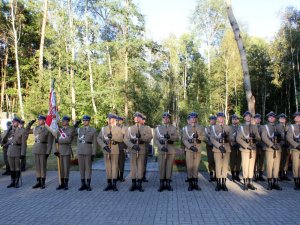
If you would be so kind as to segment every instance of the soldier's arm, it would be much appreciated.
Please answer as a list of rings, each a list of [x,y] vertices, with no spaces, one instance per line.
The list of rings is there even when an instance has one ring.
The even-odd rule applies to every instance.
[[[47,144],[47,149],[46,154],[50,154],[51,152],[54,139],[54,137],[50,131],[48,131]]]
[[[102,149],[106,146],[108,146],[104,143],[103,136],[103,131],[102,133],[103,129],[101,129],[100,133],[99,133],[97,138],[97,142]]]
[[[157,147],[159,150],[163,147],[159,142],[159,139],[157,131],[158,128],[157,127],[154,131],[154,143]]]
[[[124,143],[130,148],[132,148],[134,145],[130,140],[129,128],[128,128],[125,133],[124,138]]]
[[[149,142],[151,141],[153,137],[152,132],[152,128],[151,128],[147,126],[143,132],[142,133],[141,140],[145,142]]]
[[[97,133],[96,129],[94,129],[93,136],[93,142],[92,151],[92,155],[95,156],[96,155],[97,145]]]
[[[274,144],[268,137],[266,128],[264,126],[262,129],[262,133],[261,138],[262,136],[262,140],[267,146],[268,147],[272,147]]]
[[[248,143],[244,141],[244,139],[241,129],[241,125],[238,129],[236,140],[237,143],[240,144],[241,147],[245,149],[248,149],[246,148],[250,146],[249,145]]]
[[[200,126],[199,130],[198,139],[198,140],[205,141],[206,139],[205,130],[204,132],[204,127]]]
[[[259,142],[261,141],[261,135],[260,134],[257,126],[252,126],[253,132],[255,136],[256,141]]]
[[[115,129],[113,129],[113,140],[117,142],[122,142],[123,140],[123,130],[119,127],[115,127]]]
[[[171,132],[170,136],[170,140],[173,141],[178,141],[179,139],[179,134],[176,128],[174,127]]]
[[[26,130],[23,130],[22,135],[21,151],[21,156],[25,156],[26,155],[27,141],[28,136],[25,134],[27,133]]]
[[[183,132],[182,135],[182,141],[184,145],[187,149],[190,149],[191,145],[192,146],[194,145],[191,143],[189,143],[189,139],[186,133],[185,126],[182,131]]]
[[[210,140],[214,147],[215,146],[217,148],[218,148],[223,145],[220,143],[219,142],[216,138],[214,134],[213,133],[212,131],[210,134]]]
[[[292,148],[296,148],[299,144],[300,146],[300,143],[299,143],[294,140],[294,136],[293,131],[291,126],[289,126],[287,133],[287,134],[286,138],[288,142],[291,146]]]

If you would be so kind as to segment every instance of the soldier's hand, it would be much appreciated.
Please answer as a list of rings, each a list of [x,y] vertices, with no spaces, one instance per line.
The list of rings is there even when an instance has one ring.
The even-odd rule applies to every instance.
[[[167,132],[165,135],[164,133],[164,138],[168,140],[170,139],[170,136]]]
[[[168,152],[168,150],[164,145],[161,149],[162,152]]]
[[[141,138],[141,133],[139,132],[137,133],[136,134],[136,138]]]
[[[193,138],[196,139],[199,137],[198,133],[197,132],[193,134]]]
[[[191,146],[190,149],[191,150],[194,152],[198,152],[198,148],[194,146]]]
[[[8,133],[9,132],[13,129],[13,126],[11,124],[8,129]]]
[[[55,138],[55,143],[59,143],[59,138]]]
[[[75,128],[78,128],[81,123],[81,120],[77,120],[74,125]]]
[[[165,140],[161,139],[160,138],[159,142],[162,146],[163,145],[165,144]]]
[[[20,158],[22,160],[24,160],[25,159],[25,155],[21,155]]]
[[[27,124],[31,127],[36,121],[36,119],[34,119],[32,120]]]
[[[104,149],[106,152],[110,153],[111,151],[112,150],[108,147],[110,146],[105,146]]]
[[[95,155],[91,155],[91,160],[93,163],[95,156]]]
[[[54,152],[54,154],[57,158],[58,157],[60,156],[59,152]]]
[[[236,149],[239,149],[240,147],[241,146],[237,143],[236,143],[232,146]]]
[[[226,153],[226,150],[224,146],[220,146],[219,149],[221,152],[222,153]]]
[[[49,155],[50,154],[46,154],[46,159],[48,159]]]
[[[138,151],[140,151],[140,147],[137,145],[133,145],[132,149]]]
[[[279,150],[279,147],[277,145],[273,145],[271,148],[274,150]]]
[[[298,150],[300,150],[300,145],[299,145],[295,148]]]
[[[255,150],[255,147],[250,145],[250,146],[247,147],[248,150]]]
[[[226,139],[228,136],[224,131],[222,134],[222,138]]]
[[[110,139],[112,139],[112,133],[110,133],[106,136]]]

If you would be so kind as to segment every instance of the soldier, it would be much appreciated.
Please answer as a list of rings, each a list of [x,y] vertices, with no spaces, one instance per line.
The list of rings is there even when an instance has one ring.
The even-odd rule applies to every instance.
[[[32,149],[32,153],[34,154],[35,160],[36,176],[37,182],[32,188],[36,189],[36,188],[40,187],[41,189],[45,189],[45,185],[47,166],[47,160],[51,152],[53,139],[53,136],[49,130],[45,127],[45,123],[46,117],[42,115],[38,115],[38,123],[40,124],[33,129],[33,134],[35,138],[35,142]]]
[[[8,142],[7,138],[8,136],[6,136],[8,133],[9,132],[12,130],[12,125],[11,121],[8,121],[6,124],[7,130],[5,130],[1,136],[1,145],[3,148],[3,158],[5,166],[5,172],[1,174],[4,175],[11,175],[10,172],[10,168],[7,155],[8,146]],[[7,137],[5,138],[4,138],[5,136]]]
[[[175,148],[174,142],[178,140],[179,138],[178,131],[177,133],[176,127],[170,124],[171,115],[167,112],[165,112],[162,117],[162,122],[163,124],[155,129],[154,136],[154,142],[155,144],[158,148],[159,154],[158,159],[159,163],[160,179],[160,186],[158,190],[158,192],[162,192],[165,188],[169,191],[173,191],[173,189],[170,184],[171,180],[172,171],[174,158],[175,158],[176,150],[176,146]]]
[[[237,115],[235,114],[234,113],[231,117],[232,124],[230,127],[232,131],[233,139],[234,140],[230,143],[231,145],[230,162],[230,166],[232,177],[232,181],[236,181],[240,182],[240,178],[239,176],[241,165],[241,153],[239,150],[240,147],[236,140],[238,128],[239,128],[239,119]]]
[[[257,139],[256,146],[256,152],[255,171],[255,181],[265,181],[264,177],[263,179],[264,167],[265,151],[263,150],[263,146],[262,141],[258,141]],[[254,119],[254,121],[257,127],[258,131],[261,137],[261,131],[263,126],[261,124],[261,115],[259,114],[255,114]]]
[[[19,126],[20,130],[21,129],[27,130],[26,131],[25,136],[26,134],[26,140],[25,153],[22,159],[21,160],[21,170],[22,172],[26,170],[26,161],[27,145],[27,141],[29,136],[30,128],[28,130],[28,127],[29,123],[26,128],[27,129],[25,129],[24,124],[25,126],[25,121],[23,120],[21,120]]]
[[[198,124],[197,123],[198,114],[194,112],[191,112],[188,116],[188,125],[187,125],[183,128],[182,141],[185,147],[186,157],[187,172],[188,180],[189,184],[188,191],[197,190],[201,190],[200,186],[198,186],[198,172],[199,166],[201,159],[201,142],[205,140],[206,138],[204,130],[204,128]]]
[[[126,181],[125,180],[124,177],[124,170],[126,158],[126,151],[127,147],[123,140],[119,143],[119,152],[118,169],[118,180],[122,182]],[[125,118],[118,116],[117,126],[119,126],[122,130],[123,138],[121,139],[124,139],[125,134],[128,127],[123,124]]]
[[[97,142],[97,134],[96,129],[89,126],[90,124],[91,117],[87,115],[84,115],[82,119],[83,123],[83,127],[77,129],[78,138],[77,143],[77,151],[78,161],[81,179],[81,187],[77,190],[81,191],[85,190],[90,191],[92,190],[90,185],[91,181],[92,167],[92,161],[93,161],[96,154]]]
[[[281,153],[281,149],[280,142],[284,134],[280,133],[281,132],[277,130],[276,124],[275,126],[276,119],[276,115],[275,113],[271,111],[271,112],[267,114],[268,122],[268,124],[264,125],[262,129],[262,133],[261,135],[263,143],[263,149],[265,150],[267,167],[267,173],[268,185],[267,190],[272,190],[273,188],[277,190],[282,190],[282,189],[278,184],[278,176],[280,163]]]
[[[149,149],[150,143],[148,143],[150,142],[146,143],[146,151],[145,158],[144,167],[144,171],[142,181],[144,182],[148,182],[147,177],[146,179],[147,165],[148,159]],[[142,114],[142,119],[140,124],[143,125],[145,125],[146,121],[146,116]],[[146,127],[150,128],[149,126]]]
[[[206,146],[208,162],[208,167],[210,175],[210,179],[209,182],[215,181],[216,180],[215,167],[214,157],[213,150],[213,145],[210,140],[211,127],[216,124],[216,116],[213,116],[213,115],[209,117],[209,121],[210,125],[206,127],[205,128],[206,141]]]
[[[293,114],[295,124],[290,125],[288,129],[286,138],[291,147],[292,156],[293,168],[293,174],[295,185],[294,189],[296,190],[300,190],[300,112],[295,112],[294,115]]]
[[[239,151],[241,152],[242,164],[243,176],[244,186],[244,190],[248,190],[248,188],[252,190],[256,190],[256,189],[253,184],[253,180],[254,170],[256,155],[256,142],[261,140],[260,134],[259,134],[257,126],[255,124],[251,124],[251,120],[252,114],[248,111],[246,111],[243,115],[245,123],[239,127],[237,134],[236,140],[237,142],[240,146]]]
[[[279,120],[279,122],[276,126],[278,131],[284,135],[282,138],[280,143],[282,151],[281,155],[281,159],[279,172],[279,176],[280,180],[292,181],[291,180],[287,175],[288,165],[289,165],[290,151],[288,143],[286,139],[286,135],[288,127],[287,124],[287,116],[283,113],[278,116]]]
[[[152,131],[147,126],[141,125],[141,121],[143,117],[141,113],[137,112],[133,115],[134,119],[135,125],[129,127],[125,134],[124,141],[130,150],[131,154],[130,159],[131,169],[130,173],[132,181],[132,185],[129,190],[130,191],[138,190],[141,192],[145,191],[142,187],[142,180],[144,172],[145,159],[146,149],[146,143],[151,141],[152,137]]]
[[[10,166],[11,174],[11,183],[6,187],[9,188],[13,187],[18,188],[19,186],[19,181],[21,173],[20,170],[20,158],[23,158],[25,153],[26,141],[25,131],[24,130],[19,128],[20,119],[16,117],[12,120],[12,128],[8,130],[8,131],[3,139],[7,139],[8,150],[7,151],[8,161]]]
[[[106,191],[112,190],[114,191],[118,191],[116,184],[117,183],[118,169],[119,149],[119,145],[123,140],[123,135],[122,130],[118,125],[117,127],[117,122],[118,116],[114,114],[110,113],[108,115],[108,126],[102,127],[97,139],[98,144],[99,144],[104,151],[105,164],[106,168],[107,183],[107,187],[103,190]]]
[[[72,148],[72,142],[75,134],[75,130],[79,125],[81,121],[76,121],[74,127],[69,127],[70,117],[66,116],[65,115],[62,119],[62,126],[59,130],[59,132],[56,139],[56,146],[54,154],[55,156],[59,157],[60,169],[60,183],[56,190],[62,190],[60,189],[68,190],[69,173],[70,169],[70,164],[71,156],[73,155]]]
[[[230,144],[229,144],[232,140],[231,130],[229,126],[225,124],[225,115],[223,112],[219,112],[218,114],[217,112],[217,118],[218,124],[212,126],[210,138],[213,145],[214,158],[216,166],[216,170],[217,184],[215,190],[219,192],[222,188],[224,191],[228,191],[228,189],[226,185],[226,181],[228,169],[228,163],[230,155],[231,150],[230,148]]]

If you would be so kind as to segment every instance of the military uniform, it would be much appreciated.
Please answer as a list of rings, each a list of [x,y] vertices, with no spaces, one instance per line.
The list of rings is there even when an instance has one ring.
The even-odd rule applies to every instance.
[[[138,190],[142,192],[143,191],[142,184],[142,180],[144,172],[144,168],[146,149],[146,142],[150,142],[153,136],[152,135],[152,131],[148,126],[142,125],[134,125],[130,127],[129,127],[124,137],[124,141],[130,150],[130,174],[132,181],[132,185],[130,189],[130,191]],[[137,180],[138,184],[135,184]]]
[[[173,162],[175,157],[176,151],[176,147],[173,143],[179,139],[179,135],[177,131],[175,126],[166,124],[167,125],[158,126],[154,131],[154,144],[157,146],[158,150],[158,160],[159,166],[160,182],[160,186],[158,190],[160,192],[165,189],[172,191],[173,189],[170,184],[172,174]]]
[[[240,180],[239,176],[241,165],[241,153],[239,150],[239,143],[237,143],[236,139],[239,126],[240,125],[232,125],[230,126],[233,137],[233,141],[231,143],[230,163],[230,167],[232,176],[232,180],[235,181],[235,180],[239,182]],[[234,118],[234,117],[235,116],[231,117]]]
[[[286,138],[291,147],[292,160],[293,164],[293,176],[295,184],[294,190],[300,190],[300,124],[291,124],[288,129]],[[298,112],[297,112],[293,115],[296,116],[300,116],[300,113]]]
[[[119,145],[123,140],[123,136],[122,129],[118,126],[104,126],[106,127],[102,127],[97,139],[98,144],[100,145],[104,152],[104,156],[106,169],[107,182],[108,184],[104,191],[107,191],[111,189],[114,191],[118,190],[116,186],[117,179],[118,175],[118,169],[119,149]]]
[[[240,149],[242,160],[242,166],[244,185],[244,190],[248,190],[249,187],[252,191],[253,190],[257,189],[253,186],[252,181],[254,173],[255,162],[256,156],[256,142],[261,140],[261,138],[256,125],[253,125],[249,123],[244,123],[246,124],[241,125],[238,131],[236,139],[240,146],[239,151]]]
[[[78,128],[77,131],[78,138],[77,143],[77,154],[80,173],[81,179],[81,186],[78,191],[86,190],[91,191],[91,187],[90,185],[91,181],[92,169],[92,161],[96,154],[97,142],[97,133],[96,129],[89,126],[83,126],[85,127]],[[82,121],[86,120],[90,120],[90,116],[84,116]]]
[[[264,177],[263,179],[264,168],[265,152],[263,149],[263,145],[262,141],[257,141],[256,144],[256,153],[255,170],[255,180],[258,181],[265,181]],[[258,131],[261,137],[262,127],[264,127],[260,124],[256,124]],[[259,114],[255,114],[254,119],[259,118],[257,119],[261,119],[261,115]]]
[[[7,153],[8,149],[8,139],[7,141],[8,134],[8,130],[6,130],[2,133],[1,138],[1,145],[3,148],[3,159],[5,166],[5,172],[1,175],[10,175],[10,167],[9,165]]]
[[[206,147],[208,162],[208,169],[210,174],[210,178],[209,182],[215,181],[215,164],[213,150],[213,145],[210,140],[211,126],[206,126],[204,130],[205,131],[206,141],[205,139]],[[216,119],[216,117],[213,118]]]
[[[217,182],[216,191],[219,191],[221,189],[227,191],[226,181],[228,170],[228,166],[231,149],[230,147],[230,143],[232,139],[231,128],[227,125],[222,125],[218,124],[212,126],[212,131],[210,137],[211,141],[214,146],[213,148],[214,156],[216,167],[216,172]],[[222,113],[218,113],[218,117],[220,116],[224,117],[225,115]],[[221,183],[222,180],[222,185]]]
[[[278,184],[278,179],[279,169],[281,157],[281,150],[280,141],[282,138],[284,134],[279,132],[277,129],[275,124],[269,122],[269,123],[263,126],[262,128],[262,132],[261,136],[263,143],[263,148],[265,152],[267,168],[268,188],[268,190],[274,189],[281,190],[281,186],[280,188]],[[271,112],[266,116],[271,117],[276,117],[275,113]],[[272,182],[273,179],[273,184]]]
[[[47,169],[47,159],[50,153],[52,148],[53,136],[49,130],[43,125],[38,125],[33,129],[33,133],[35,140],[35,142],[32,148],[32,154],[33,152],[35,159],[35,163],[36,173],[37,183],[32,187],[35,188],[45,188],[46,173]],[[47,119],[43,116],[39,116],[39,118],[44,120]]]
[[[119,151],[118,168],[118,180],[122,182],[124,182],[125,181],[124,176],[124,170],[126,158],[126,151],[127,147],[123,140],[118,144],[119,146]],[[122,124],[118,124],[122,131],[123,139],[124,139],[125,134],[128,127]],[[121,118],[122,120],[124,119],[122,118]]]

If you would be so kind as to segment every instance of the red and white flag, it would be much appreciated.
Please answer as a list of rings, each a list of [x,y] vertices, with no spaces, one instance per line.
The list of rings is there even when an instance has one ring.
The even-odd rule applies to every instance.
[[[58,108],[56,102],[56,94],[54,88],[54,81],[53,81],[50,93],[49,102],[49,109],[48,114],[46,118],[46,128],[54,135],[52,136],[56,136],[59,130],[58,123],[60,119],[59,120]]]

